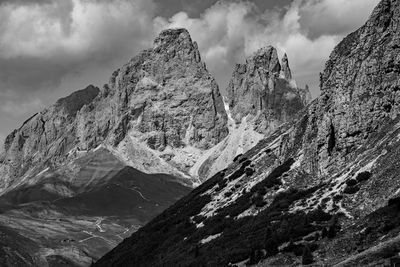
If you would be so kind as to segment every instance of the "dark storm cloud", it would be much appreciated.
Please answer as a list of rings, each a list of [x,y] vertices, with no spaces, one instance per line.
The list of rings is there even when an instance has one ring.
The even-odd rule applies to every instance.
[[[4,6],[0,9],[0,14],[6,26],[0,27],[0,84],[2,89],[11,89],[16,91],[33,90],[42,90],[46,88],[54,88],[66,74],[85,71],[85,67],[97,64],[108,64],[128,55],[132,55],[148,44],[153,34],[151,27],[153,7],[148,1],[72,1],[67,0],[63,1],[54,1],[50,4],[44,6],[26,7],[24,5]]]

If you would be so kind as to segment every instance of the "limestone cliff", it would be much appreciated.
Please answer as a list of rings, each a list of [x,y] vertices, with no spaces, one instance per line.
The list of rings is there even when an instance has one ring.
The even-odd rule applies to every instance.
[[[287,54],[282,59],[282,65],[280,62],[277,51],[274,47],[269,46],[260,49],[246,59],[245,64],[236,64],[230,81],[227,90],[228,96],[225,100],[225,106],[228,116],[229,135],[219,144],[206,154],[206,158],[201,158],[192,169],[192,173],[195,173],[202,179],[209,177],[228,166],[236,156],[243,154],[255,146],[259,141],[268,136],[280,126],[295,119],[299,113],[303,109],[309,104],[311,97],[308,88],[304,89],[298,88],[292,77]]]
[[[261,49],[247,59],[245,64],[237,64],[228,87],[228,103],[233,117],[236,122],[240,122],[245,117],[249,115],[258,116],[259,132],[265,132],[273,130],[282,123],[292,120],[295,116],[304,106],[301,94],[302,90],[298,89],[294,82],[293,83],[287,56],[286,54],[282,60],[283,68],[281,65],[278,58],[277,50],[273,47],[269,46]]]
[[[119,157],[121,161],[142,171],[169,173],[183,177],[188,177],[188,170],[194,163],[201,152],[212,147],[221,141],[228,133],[226,112],[217,84],[201,60],[197,44],[191,40],[189,33],[184,29],[164,30],[155,40],[152,48],[142,52],[112,74],[110,81],[102,90],[91,86],[60,100],[49,108],[35,115],[7,137],[4,146],[5,151],[0,158],[0,188],[5,188],[10,184],[36,174],[41,169],[48,167],[53,169],[72,161],[82,154],[101,146],[105,147]]]

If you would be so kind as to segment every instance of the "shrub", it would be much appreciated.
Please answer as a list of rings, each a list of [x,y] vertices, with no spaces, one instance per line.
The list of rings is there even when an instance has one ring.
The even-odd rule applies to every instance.
[[[239,169],[234,172],[230,177],[229,175],[229,180],[232,181],[237,179],[242,176],[245,172],[246,171],[246,167],[248,167],[251,163],[251,161],[249,160],[245,160],[247,161],[244,161]]]
[[[400,207],[400,197],[396,197],[398,198],[389,199],[388,204],[388,206],[395,206]]]
[[[354,179],[349,179],[351,180],[347,180],[346,183],[348,186],[355,186],[358,182],[358,181]]]
[[[366,171],[364,172],[362,172],[357,175],[356,180],[359,182],[365,181],[371,178],[372,174],[370,172]]]
[[[360,190],[360,187],[358,186],[346,186],[346,187],[343,192],[346,194],[354,194]]]
[[[254,169],[247,167],[245,170],[246,175],[249,176],[253,175],[255,171]]]
[[[331,225],[328,229],[327,233],[327,237],[331,239],[335,237],[336,235],[336,231],[335,226]]]
[[[326,228],[324,227],[323,227],[321,235],[321,238],[324,238],[328,236],[328,232]]]
[[[241,154],[237,155],[233,160],[233,162],[235,162],[243,155]]]
[[[307,246],[309,245],[305,245],[303,249],[302,259],[302,263],[303,265],[307,265],[313,263],[314,261],[312,253],[309,247]]]

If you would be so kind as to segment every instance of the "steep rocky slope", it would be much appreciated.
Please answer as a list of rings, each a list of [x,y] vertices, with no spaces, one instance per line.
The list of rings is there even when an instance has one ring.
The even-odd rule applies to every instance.
[[[226,266],[230,265],[285,266],[295,266],[312,263],[316,266],[383,266],[389,258],[395,257],[400,250],[399,188],[400,122],[399,112],[400,52],[400,2],[395,0],[382,0],[365,25],[347,37],[334,49],[321,76],[321,96],[310,104],[293,125],[284,124],[227,168],[217,174],[138,231],[97,262],[95,266]],[[244,100],[260,104],[255,109],[260,109],[262,103],[257,96]],[[236,114],[240,117],[241,107]]]

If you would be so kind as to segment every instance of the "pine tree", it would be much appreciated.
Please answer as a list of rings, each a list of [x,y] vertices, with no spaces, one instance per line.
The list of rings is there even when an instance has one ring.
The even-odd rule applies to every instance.
[[[327,237],[328,233],[327,229],[324,227],[323,227],[321,235],[321,238],[323,238]]]
[[[308,245],[305,245],[304,249],[303,247],[302,263],[303,265],[307,265],[313,263],[314,261],[312,253]]]
[[[335,237],[336,234],[335,225],[331,225],[330,227],[329,225],[329,228],[327,232],[327,237],[331,239]]]

